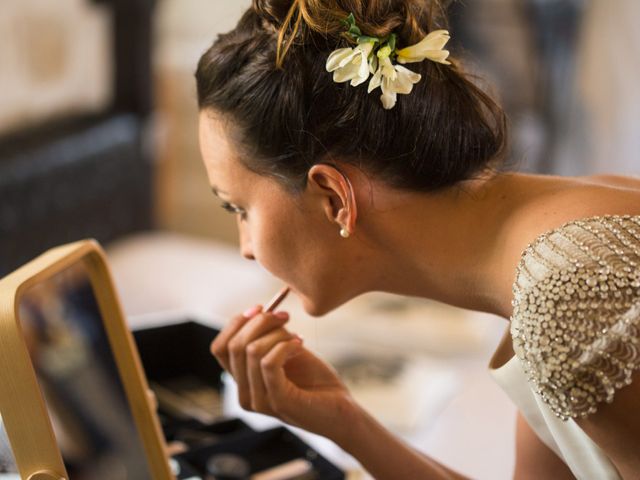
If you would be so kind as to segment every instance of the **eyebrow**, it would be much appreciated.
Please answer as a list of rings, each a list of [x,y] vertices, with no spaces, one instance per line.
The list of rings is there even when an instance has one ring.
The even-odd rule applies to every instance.
[[[211,188],[213,193],[217,196],[221,193],[225,195],[229,195],[229,193],[225,191],[219,189],[215,186],[212,186]]]

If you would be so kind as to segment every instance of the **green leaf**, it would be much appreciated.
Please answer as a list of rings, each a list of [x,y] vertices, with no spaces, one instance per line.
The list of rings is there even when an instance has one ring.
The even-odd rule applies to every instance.
[[[362,34],[360,29],[356,25],[352,25],[349,29],[348,33],[354,37],[360,37]]]
[[[359,44],[368,43],[375,43],[373,44],[380,42],[380,41],[377,37],[363,36],[359,36],[357,40]]]
[[[352,12],[342,21],[343,23],[348,28],[349,28],[354,25],[355,25],[355,18]]]
[[[354,14],[350,13],[342,22],[347,28],[347,34],[351,36],[352,38],[357,39],[363,34],[357,25],[356,26]]]
[[[396,47],[396,43],[397,35],[394,33],[393,33],[389,35],[388,45],[392,52],[395,51]]]

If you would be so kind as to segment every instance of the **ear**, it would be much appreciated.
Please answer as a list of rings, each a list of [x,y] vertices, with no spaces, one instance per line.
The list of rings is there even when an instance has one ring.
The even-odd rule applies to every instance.
[[[341,228],[343,227],[347,229],[349,233],[354,234],[357,215],[357,206],[354,189],[348,177],[342,170],[335,166],[323,163],[314,165],[309,171],[307,175],[307,188],[309,192],[318,195],[328,220]]]

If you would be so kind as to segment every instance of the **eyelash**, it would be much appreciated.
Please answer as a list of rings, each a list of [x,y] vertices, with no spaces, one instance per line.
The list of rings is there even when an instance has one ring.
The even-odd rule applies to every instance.
[[[246,220],[247,216],[247,215],[246,211],[227,202],[223,202],[221,205],[221,209],[222,208],[228,212],[234,214],[240,215],[241,220]]]

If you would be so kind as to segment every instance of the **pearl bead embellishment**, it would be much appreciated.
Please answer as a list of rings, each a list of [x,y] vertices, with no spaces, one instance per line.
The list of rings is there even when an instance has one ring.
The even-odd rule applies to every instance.
[[[513,290],[513,309],[510,328],[514,350],[533,389],[560,420],[584,417],[597,411],[597,405],[602,402],[611,403],[617,390],[631,383],[632,374],[640,368],[640,215],[605,215],[573,221],[539,236],[524,250],[517,269]]]

